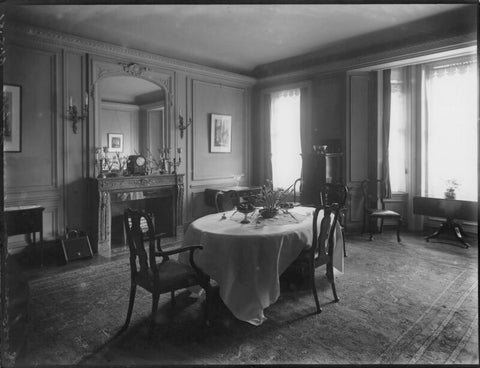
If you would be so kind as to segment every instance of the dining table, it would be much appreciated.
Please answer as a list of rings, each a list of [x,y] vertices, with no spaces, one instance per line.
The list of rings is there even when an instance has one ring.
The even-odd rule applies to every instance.
[[[203,249],[195,252],[194,257],[195,263],[214,280],[218,283],[220,298],[237,319],[256,325],[262,324],[266,319],[264,312],[266,308],[276,302],[280,295],[280,276],[299,255],[304,248],[311,246],[313,235],[313,215],[315,208],[299,206],[289,209],[280,210],[274,218],[263,218],[258,210],[246,215],[235,210],[207,215],[191,222],[184,236],[184,245],[202,245]],[[343,273],[343,251],[334,252],[333,263],[336,273]],[[334,232],[335,244],[342,244],[342,233],[338,225]],[[188,255],[180,255],[179,261],[188,263]],[[319,215],[323,217],[323,209]],[[249,223],[244,223],[245,217]]]

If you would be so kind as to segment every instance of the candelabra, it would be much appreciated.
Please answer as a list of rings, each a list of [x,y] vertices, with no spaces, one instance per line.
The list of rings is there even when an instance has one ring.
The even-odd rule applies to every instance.
[[[80,112],[79,109],[73,103],[72,97],[70,97],[69,102],[69,104],[67,112],[67,119],[71,121],[72,121],[72,129],[74,134],[77,134],[78,129],[77,124],[79,121],[81,122],[86,119],[87,119],[88,115],[88,93],[86,93],[85,96],[85,105],[81,107]]]
[[[325,155],[327,149],[327,145],[313,145],[313,152],[316,154],[321,155]]]
[[[172,149],[168,148],[163,149],[165,150],[159,150],[160,154],[161,170],[162,173],[174,174],[176,173],[176,169],[181,165],[182,161],[181,155],[182,151],[182,148],[177,148],[178,157],[179,158],[175,157],[172,158],[170,153]]]

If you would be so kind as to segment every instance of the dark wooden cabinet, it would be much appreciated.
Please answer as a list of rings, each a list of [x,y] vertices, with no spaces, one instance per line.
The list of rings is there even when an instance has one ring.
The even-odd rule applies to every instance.
[[[343,153],[311,153],[313,154],[303,155],[303,186],[300,201],[303,204],[312,204],[316,205],[320,203],[319,188],[326,183],[334,183],[345,184],[343,168]]]

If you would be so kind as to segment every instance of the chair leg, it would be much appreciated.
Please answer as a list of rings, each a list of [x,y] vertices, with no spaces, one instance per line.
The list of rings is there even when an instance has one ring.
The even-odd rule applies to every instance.
[[[129,302],[126,320],[122,329],[123,330],[127,329],[128,326],[130,322],[133,309],[136,292],[136,284],[133,282],[131,282],[131,284]]]
[[[401,223],[402,223],[401,219],[398,220],[397,231],[397,241],[400,242],[401,242],[400,235],[400,231]]]
[[[342,226],[342,237],[343,247],[344,257],[347,257],[345,243],[345,236],[344,229]]]
[[[171,292],[171,301],[172,305],[175,305],[176,302],[175,297],[175,292],[173,289]]]
[[[373,238],[373,222],[371,218],[370,217],[369,226],[369,231],[370,233],[369,238],[370,242]]]
[[[336,290],[335,283],[333,277],[332,278],[331,283],[334,299],[335,302],[339,302],[339,299],[337,295]]]
[[[322,312],[322,310],[320,307],[320,306],[317,293],[315,279],[315,270],[313,266],[311,266],[310,274],[311,276],[311,282],[312,292],[315,300],[316,306],[316,312],[317,314]]]
[[[150,336],[152,336],[154,331],[155,325],[156,324],[155,322],[158,305],[160,294],[158,293],[152,293],[152,312],[151,317],[150,332]]]
[[[334,297],[334,301],[338,303],[339,299],[336,292],[336,289],[334,281],[334,275],[333,266],[330,262],[326,267],[327,267],[326,274],[328,281],[331,283],[333,295]]]
[[[204,326],[205,324],[208,328],[211,324],[211,322],[210,317],[211,319],[212,302],[213,298],[212,294],[212,290],[211,286],[207,286],[205,289],[206,296],[205,301],[204,321]]]
[[[382,233],[383,231],[384,220],[385,219],[381,218],[380,226],[380,230],[379,233]]]

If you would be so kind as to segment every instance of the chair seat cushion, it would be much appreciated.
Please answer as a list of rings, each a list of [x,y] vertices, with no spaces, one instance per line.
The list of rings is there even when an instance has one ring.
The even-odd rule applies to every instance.
[[[395,218],[400,217],[400,214],[394,211],[388,210],[372,210],[370,213],[371,216],[384,217],[393,217]]]
[[[197,272],[190,266],[171,259],[165,262],[157,264],[160,283],[159,291],[162,293],[167,291],[180,289],[199,284]],[[144,273],[138,272],[136,275],[136,283],[150,291],[153,286],[153,272],[149,267],[147,277]]]

